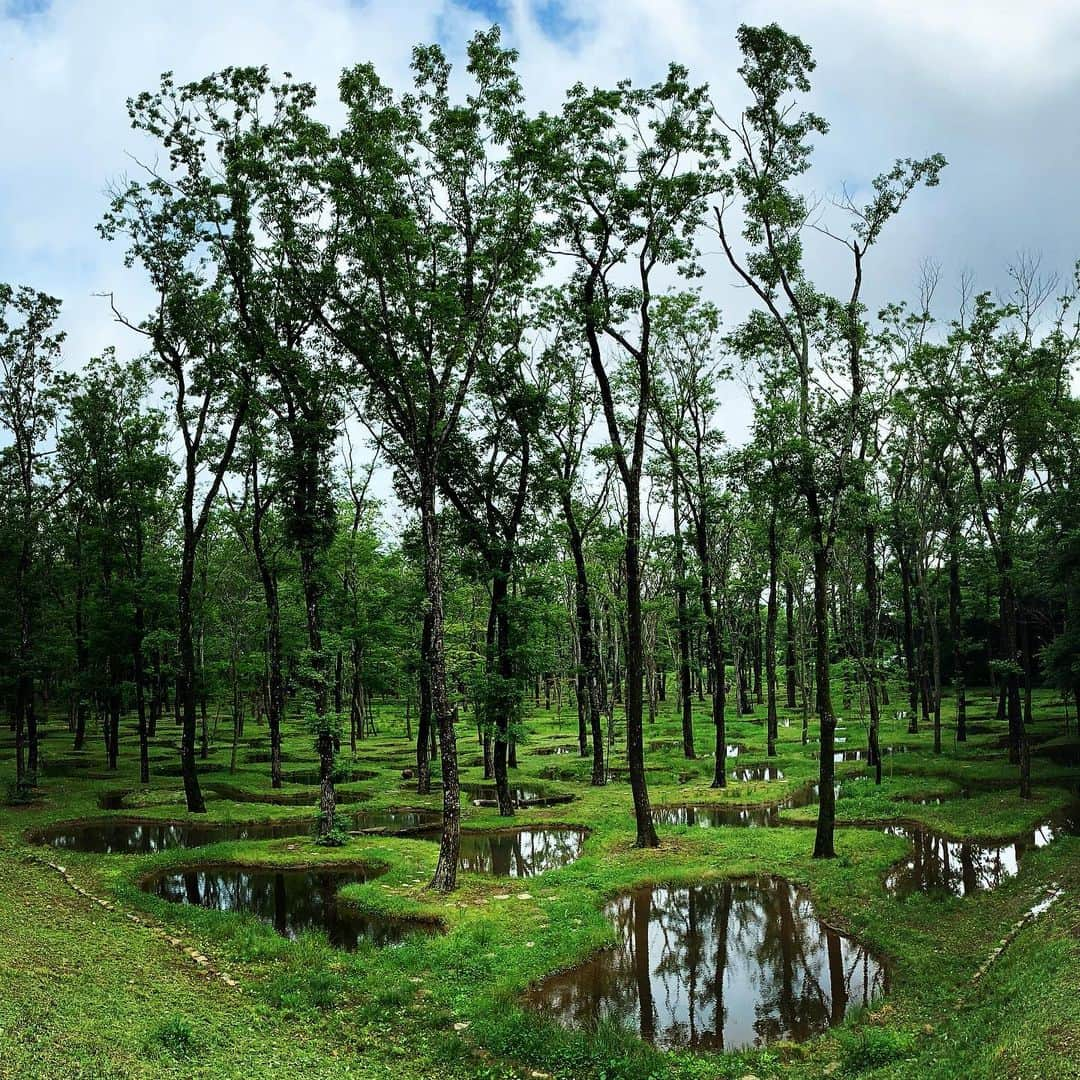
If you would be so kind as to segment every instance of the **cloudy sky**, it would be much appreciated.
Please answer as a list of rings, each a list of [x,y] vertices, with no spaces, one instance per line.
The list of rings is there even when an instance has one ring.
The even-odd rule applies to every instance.
[[[145,298],[138,279],[123,269],[120,249],[99,239],[94,231],[109,184],[131,168],[129,155],[144,149],[126,123],[124,98],[154,84],[165,69],[187,80],[228,65],[264,63],[317,84],[326,116],[333,117],[336,77],[345,65],[372,59],[389,82],[405,85],[411,45],[437,39],[455,56],[472,30],[497,19],[519,53],[532,108],[554,107],[574,80],[606,86],[625,76],[641,82],[659,78],[672,58],[688,65],[697,81],[709,81],[722,108],[736,114],[740,103],[734,34],[738,24],[777,21],[812,44],[818,63],[811,103],[833,125],[818,154],[811,183],[823,195],[864,184],[896,157],[943,152],[950,163],[939,189],[922,193],[886,235],[869,273],[869,299],[912,297],[923,258],[942,263],[944,301],[961,271],[970,268],[987,289],[1003,284],[1007,264],[1020,249],[1042,253],[1044,265],[1067,272],[1080,253],[1076,208],[1080,134],[1080,4],[1073,0],[599,0],[77,0],[0,0],[0,280],[30,284],[63,297],[71,366],[114,342],[123,353],[135,347],[95,294],[113,292],[134,315]],[[708,293],[732,313],[745,303],[718,257],[708,256]]]

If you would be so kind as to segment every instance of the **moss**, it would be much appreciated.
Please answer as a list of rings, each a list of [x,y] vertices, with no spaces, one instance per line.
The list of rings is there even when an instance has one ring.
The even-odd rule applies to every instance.
[[[526,882],[463,873],[459,890],[445,899],[428,891],[438,845],[397,836],[361,835],[334,849],[317,848],[309,838],[221,843],[194,851],[172,850],[146,856],[57,855],[74,880],[118,903],[115,912],[89,906],[48,869],[28,860],[27,832],[61,821],[108,816],[186,820],[177,782],[160,776],[142,790],[132,756],[107,780],[74,774],[44,781],[33,807],[0,809],[0,951],[6,966],[0,1009],[4,1077],[146,1076],[507,1077],[543,1070],[562,1077],[817,1077],[834,1061],[845,1075],[903,1077],[1075,1076],[1080,1009],[1076,926],[1080,925],[1080,840],[1067,838],[1027,855],[1018,874],[993,891],[965,898],[889,897],[881,885],[891,864],[907,853],[907,842],[877,826],[902,819],[962,837],[1011,837],[1062,806],[1078,771],[1035,755],[1036,799],[1019,800],[1011,768],[989,734],[932,754],[932,732],[908,735],[894,719],[884,720],[882,744],[911,747],[886,759],[884,783],[877,789],[862,763],[839,764],[837,859],[810,859],[815,807],[783,811],[783,828],[663,828],[657,851],[635,850],[630,785],[588,786],[589,761],[521,753],[514,783],[576,798],[567,804],[518,810],[511,822],[463,800],[462,823],[471,830],[554,824],[588,828],[581,859]],[[890,996],[869,1013],[804,1046],[783,1044],[733,1055],[660,1054],[613,1025],[576,1033],[540,1021],[517,1004],[523,988],[552,971],[572,965],[612,940],[613,929],[600,912],[604,900],[636,885],[763,873],[779,874],[810,886],[821,915],[856,934],[892,961]],[[168,868],[224,862],[277,866],[363,863],[387,868],[382,877],[344,888],[342,897],[374,913],[439,920],[446,934],[344,954],[316,934],[289,942],[255,920],[167,903],[140,890],[141,876]],[[722,793],[712,789],[711,731],[703,708],[697,715],[697,760],[682,758],[678,717],[665,710],[647,730],[648,752],[653,803],[718,802],[735,806],[776,802],[817,779],[812,745],[802,746],[800,720],[781,728],[777,758],[766,757],[764,728],[757,717],[732,720],[729,742],[745,745],[737,765],[777,764],[785,780],[732,783]],[[344,787],[358,809],[441,808],[441,793],[420,797],[401,784],[400,768],[409,753],[401,734],[365,739],[356,758],[377,774]],[[970,977],[1049,880],[1066,886],[1066,898],[1020,934],[974,989]],[[247,802],[210,798],[203,821],[314,819],[314,806]],[[240,981],[237,990],[204,976],[181,949],[124,917],[135,909]],[[538,711],[527,721],[532,746],[576,734],[576,718]],[[267,765],[242,760],[226,780],[236,791],[270,795]],[[297,722],[286,725],[287,754],[299,764],[315,762],[309,739]],[[1048,697],[1037,698],[1037,733],[1055,736],[1061,725]],[[102,812],[97,798],[123,788],[132,792],[123,811]],[[56,759],[70,737],[54,722],[47,738]],[[866,739],[857,717],[847,717],[848,748]],[[399,732],[400,718],[386,709],[379,730]],[[469,765],[462,783],[481,782],[483,769]]]

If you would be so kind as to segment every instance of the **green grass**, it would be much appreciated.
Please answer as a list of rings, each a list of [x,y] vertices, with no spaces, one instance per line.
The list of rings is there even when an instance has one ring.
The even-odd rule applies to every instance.
[[[108,816],[96,806],[101,793],[128,788],[139,816],[181,821],[186,817],[177,779],[158,776],[140,790],[131,726],[124,728],[120,774],[108,776],[98,743],[89,749],[90,768],[46,781],[32,806],[0,808],[0,949],[5,979],[0,996],[0,1077],[34,1077],[506,1077],[548,1073],[559,1077],[660,1078],[850,1076],[881,1077],[1080,1077],[1080,839],[1066,838],[1025,857],[1020,873],[993,891],[964,898],[889,897],[881,886],[889,867],[909,850],[905,841],[874,826],[899,819],[930,826],[955,837],[1006,838],[1022,832],[1063,804],[1078,774],[1035,756],[1036,798],[1028,803],[1015,795],[1014,773],[990,734],[956,745],[949,736],[941,757],[932,754],[932,732],[908,735],[891,716],[883,723],[882,744],[911,747],[886,759],[881,789],[865,778],[863,763],[839,764],[837,859],[811,860],[813,807],[785,812],[785,827],[748,829],[663,828],[658,851],[635,850],[629,784],[589,788],[589,760],[531,752],[555,739],[575,741],[576,715],[536,710],[512,781],[575,797],[570,804],[519,811],[517,824],[573,824],[590,829],[580,860],[524,882],[464,873],[458,891],[444,899],[427,891],[437,846],[402,838],[366,835],[337,848],[318,847],[308,838],[227,844],[142,857],[50,852],[76,883],[116,904],[113,911],[88,903],[33,857],[25,832],[54,822]],[[539,1020],[517,1003],[528,984],[614,940],[601,903],[638,883],[685,881],[757,873],[780,874],[811,887],[819,912],[891,960],[893,981],[886,1000],[816,1040],[730,1055],[660,1054],[613,1024],[578,1033]],[[447,932],[386,949],[333,950],[318,934],[289,942],[253,919],[165,903],[139,889],[140,878],[154,870],[226,861],[275,866],[361,863],[386,869],[381,877],[343,890],[349,900],[377,913],[437,919]],[[712,759],[684,760],[677,746],[647,752],[653,804],[693,801],[753,805],[814,781],[818,767],[794,717],[780,732],[781,782],[733,783],[722,794],[710,789]],[[380,736],[361,743],[356,764],[379,775],[339,787],[343,813],[394,806],[440,808],[441,793],[419,798],[399,776],[411,757],[396,708],[381,711]],[[1051,880],[1066,887],[1065,897],[1018,936],[976,988],[970,977]],[[209,799],[207,817],[218,822],[313,817],[310,807]],[[230,748],[223,740],[210,757],[224,767],[204,779],[269,794],[268,765],[246,762],[251,746],[241,746],[236,774],[228,773]],[[732,765],[765,763],[763,707],[757,717],[730,720],[728,741],[748,747]],[[239,982],[235,989],[207,974],[163,936],[126,918],[132,911],[154,922]],[[315,762],[309,735],[290,723],[285,741],[291,769]],[[1058,736],[1061,708],[1039,695],[1035,733]],[[69,734],[53,721],[45,748],[52,759],[68,758]],[[663,710],[645,741],[678,739],[678,721]],[[463,806],[468,828],[502,827],[494,810]],[[706,704],[696,708],[698,752],[712,745]],[[465,721],[458,732],[462,761],[478,757],[475,735]],[[849,749],[865,745],[864,729],[852,715],[844,731]],[[176,733],[168,726],[154,751],[171,764]],[[462,781],[480,781],[482,769],[470,763]],[[936,795],[947,801],[923,806],[911,800]]]

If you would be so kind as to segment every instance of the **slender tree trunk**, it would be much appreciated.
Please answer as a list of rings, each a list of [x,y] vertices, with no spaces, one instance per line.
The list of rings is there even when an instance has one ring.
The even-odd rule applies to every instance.
[[[794,590],[790,579],[785,578],[785,618],[786,622],[785,645],[786,693],[786,705],[790,710],[797,707],[796,687],[797,683],[797,669],[795,635],[794,604]]]
[[[862,649],[869,715],[869,738],[868,753],[869,763],[875,770],[875,783],[880,785],[882,778],[882,765],[879,735],[880,727],[880,713],[878,697],[878,626],[880,599],[876,557],[876,526],[872,519],[864,527],[864,582],[865,604],[863,624],[863,645]]]
[[[627,755],[637,830],[636,847],[657,847],[659,842],[654,825],[645,775],[643,737],[643,654],[640,559],[640,479],[633,476],[626,492],[627,502],[625,556],[626,588],[626,703]]]
[[[253,548],[263,590],[266,622],[266,653],[267,675],[266,711],[270,741],[270,769],[272,789],[279,789],[282,785],[281,750],[281,726],[285,710],[279,593],[276,569],[271,563],[265,548],[262,531],[262,520],[266,507],[259,503],[256,479],[255,496],[256,504],[253,529]]]
[[[455,888],[460,854],[460,794],[453,712],[450,703],[446,675],[441,547],[435,504],[436,480],[430,466],[420,481],[421,501],[421,521],[425,559],[425,580],[430,628],[430,673],[432,708],[438,729],[443,785],[443,823],[438,862],[430,887],[439,892],[450,892]]]
[[[594,633],[592,606],[582,538],[568,493],[564,493],[562,499],[564,519],[567,525],[575,571],[575,596],[576,622],[582,675],[584,679],[586,698],[585,704],[591,733],[593,758],[591,784],[602,787],[606,782],[604,740],[600,694],[602,679],[600,668],[600,649]]]
[[[908,733],[915,734],[918,730],[918,719],[919,697],[913,609],[911,590],[911,572],[906,541],[901,537],[897,544],[897,554],[900,572],[902,593],[903,621],[903,640],[908,690],[909,717],[908,722]]]
[[[75,706],[76,718],[74,748],[77,752],[84,749],[89,705],[86,699],[89,667],[89,652],[85,627],[85,581],[82,570],[82,551],[80,531],[76,529],[76,583],[74,601],[74,619],[76,666]]]
[[[779,556],[777,536],[777,516],[775,506],[770,514],[768,534],[768,554],[769,558],[768,587],[765,640],[766,693],[767,699],[767,756],[775,756],[777,752],[776,746],[778,735],[776,640],[778,616],[778,566]]]
[[[830,676],[828,570],[828,552],[825,546],[820,519],[812,509],[811,528],[814,551],[813,555],[815,634],[815,674],[820,731],[819,784],[819,808],[813,856],[817,858],[834,858],[835,797],[834,784],[835,769],[834,756],[836,721],[832,706]]]
[[[429,749],[433,734],[431,682],[431,622],[429,613],[425,611],[423,624],[420,653],[419,688],[416,754],[417,766],[417,794],[429,794],[431,790],[430,753]]]
[[[499,687],[493,764],[499,816],[512,817],[515,811],[510,797],[507,772],[507,756],[509,740],[509,717],[507,713],[507,697],[513,676],[512,660],[509,636],[508,590],[509,574],[508,559],[504,561],[492,581],[492,605],[495,616],[495,644]]]
[[[680,502],[680,487],[677,469],[673,469],[672,487],[674,526],[674,567],[676,591],[676,608],[678,628],[679,670],[679,683],[682,724],[683,754],[686,759],[695,759],[692,708],[692,694],[690,660],[690,633],[685,561]]]

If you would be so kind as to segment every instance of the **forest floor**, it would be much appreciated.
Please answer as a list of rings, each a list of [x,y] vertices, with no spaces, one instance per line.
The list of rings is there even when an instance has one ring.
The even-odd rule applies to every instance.
[[[980,728],[965,744],[954,744],[951,703],[946,703],[943,754],[933,755],[931,729],[912,734],[891,710],[883,722],[884,780],[876,788],[862,760],[838,763],[837,859],[812,860],[814,805],[781,810],[778,828],[661,826],[658,850],[635,850],[630,785],[622,778],[592,789],[589,758],[536,750],[577,743],[575,713],[532,710],[511,784],[573,801],[518,810],[514,825],[575,826],[589,830],[578,860],[526,880],[463,872],[457,892],[443,899],[427,891],[438,845],[402,835],[358,835],[341,848],[318,848],[308,836],[231,842],[138,855],[84,853],[33,843],[35,829],[90,818],[187,821],[178,779],[158,774],[141,788],[132,718],[125,718],[119,772],[106,772],[100,742],[75,756],[64,724],[47,724],[44,779],[32,805],[0,808],[0,1077],[440,1077],[585,1077],[698,1080],[747,1077],[1080,1078],[1080,837],[1064,836],[1024,854],[1017,871],[963,897],[919,892],[897,897],[883,886],[891,868],[913,858],[908,840],[887,830],[889,823],[921,824],[955,839],[1005,840],[1026,835],[1073,800],[1080,778],[1075,754],[1053,757],[1048,748],[1077,745],[1075,721],[1065,737],[1063,707],[1048,693],[1035,697],[1034,798],[1019,799],[988,691],[972,692],[969,721]],[[888,960],[889,993],[808,1042],[782,1041],[734,1053],[660,1052],[616,1024],[572,1031],[523,1007],[521,994],[547,974],[571,967],[615,940],[603,903],[643,883],[689,883],[774,874],[808,887],[818,914]],[[369,914],[437,919],[444,933],[408,935],[399,945],[338,950],[317,932],[289,940],[255,918],[169,902],[139,887],[151,872],[227,864],[281,867],[363,864],[386,872],[341,894]],[[646,734],[648,771],[652,804],[770,805],[816,780],[815,746],[801,744],[801,719],[785,709],[778,758],[766,759],[763,705],[754,716],[728,720],[728,741],[741,747],[729,767],[776,764],[784,779],[730,783],[721,794],[709,787],[713,764],[706,704],[695,704],[698,759],[682,758],[678,721],[669,700]],[[398,707],[379,709],[380,732],[359,744],[355,766],[373,775],[337,787],[342,816],[394,807],[440,809],[441,792],[420,798],[401,772],[413,763]],[[208,798],[206,819],[217,822],[310,819],[311,806],[236,801],[237,793],[270,793],[267,764],[245,760],[266,750],[265,730],[249,723],[230,774],[231,737],[219,732],[202,779],[239,788]],[[295,720],[286,734],[287,769],[316,764],[310,738]],[[463,783],[482,781],[476,737],[465,721],[458,730]],[[463,824],[472,831],[505,827],[506,820],[463,797]],[[153,769],[175,767],[176,729],[166,723],[155,742]],[[976,975],[1003,939],[1052,888],[1057,902],[1022,925],[981,978]],[[865,727],[853,712],[845,721],[843,750],[865,747]],[[0,738],[0,770],[14,773],[10,733]],[[124,809],[103,811],[101,797],[126,791]],[[313,789],[289,783],[284,790],[306,801]],[[612,765],[626,766],[620,741]]]

